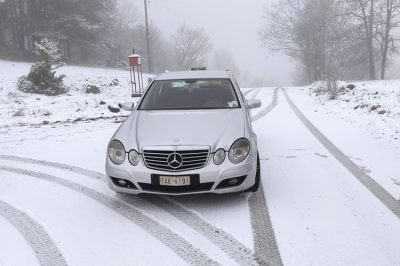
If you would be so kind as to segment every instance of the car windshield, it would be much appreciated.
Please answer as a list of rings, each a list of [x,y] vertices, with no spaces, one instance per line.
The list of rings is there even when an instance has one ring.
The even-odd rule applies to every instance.
[[[231,82],[229,79],[190,79],[188,80],[165,80],[155,81],[150,87],[146,93],[139,107],[139,110],[180,110],[203,109],[225,109],[240,108],[240,104],[238,98]]]

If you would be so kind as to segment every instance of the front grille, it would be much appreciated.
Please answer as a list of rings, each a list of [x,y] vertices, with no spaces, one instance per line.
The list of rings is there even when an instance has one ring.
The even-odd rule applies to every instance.
[[[149,150],[144,150],[143,155],[144,161],[147,167],[151,169],[161,170],[175,172],[191,170],[202,168],[207,164],[209,155],[209,150],[195,150],[173,151]],[[174,158],[178,160],[172,162]]]

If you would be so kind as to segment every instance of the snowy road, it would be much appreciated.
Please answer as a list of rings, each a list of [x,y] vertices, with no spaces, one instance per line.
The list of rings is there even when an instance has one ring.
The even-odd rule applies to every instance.
[[[253,127],[258,135],[262,174],[262,189],[255,195],[204,195],[177,197],[151,196],[117,196],[104,185],[104,159],[107,142],[118,125],[112,121],[97,121],[35,127],[0,128],[0,182],[0,265],[172,265],[253,265],[257,264],[288,265],[399,265],[400,251],[399,187],[389,180],[394,177],[400,177],[400,170],[395,167],[399,153],[389,149],[382,142],[375,152],[391,150],[381,155],[390,157],[381,165],[370,155],[357,151],[368,144],[364,138],[349,139],[346,146],[335,133],[339,122],[325,123],[322,118],[310,113],[309,96],[294,89],[287,89],[287,98],[282,89],[265,89],[248,90],[245,97],[262,100],[264,106],[253,113]],[[362,167],[353,161],[353,153],[363,163]],[[370,162],[373,172],[366,171],[366,162]],[[355,130],[354,137],[365,134]]]
[[[397,248],[400,244],[400,222],[398,217],[378,198],[351,173],[320,141],[303,123],[292,109],[284,95],[280,93],[277,107],[261,120],[256,122],[254,126],[259,136],[260,155],[262,159],[263,183],[271,219],[276,235],[283,263],[288,265],[398,265],[400,258]],[[296,94],[297,100],[308,96]],[[331,127],[329,131],[335,131],[339,127]],[[288,94],[292,95],[292,90],[288,90]],[[353,144],[351,139],[348,144]]]

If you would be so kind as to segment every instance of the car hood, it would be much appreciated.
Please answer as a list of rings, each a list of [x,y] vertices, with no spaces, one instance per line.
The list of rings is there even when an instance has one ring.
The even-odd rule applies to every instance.
[[[206,110],[184,111],[136,111],[121,127],[117,135],[123,138],[124,145],[129,146],[125,148],[141,150],[143,147],[150,146],[168,145],[199,146],[210,146],[213,151],[219,148],[229,149],[233,142],[239,138],[244,137],[245,131],[245,118],[242,109],[228,109],[226,110]]]

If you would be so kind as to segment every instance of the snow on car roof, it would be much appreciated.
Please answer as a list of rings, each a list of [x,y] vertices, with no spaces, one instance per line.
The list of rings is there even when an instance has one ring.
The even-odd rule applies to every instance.
[[[169,72],[163,73],[156,77],[155,80],[165,80],[184,79],[197,79],[218,78],[230,78],[230,72],[226,71],[181,71],[177,72]]]

